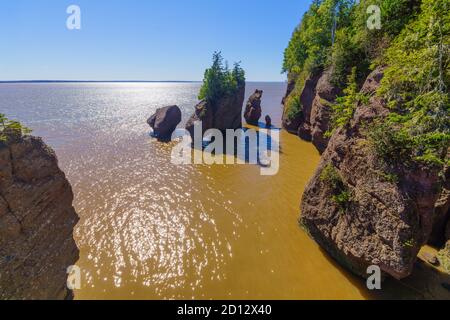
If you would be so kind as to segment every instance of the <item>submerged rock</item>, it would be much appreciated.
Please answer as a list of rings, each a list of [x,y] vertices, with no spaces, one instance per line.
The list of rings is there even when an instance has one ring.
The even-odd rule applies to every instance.
[[[154,134],[159,140],[164,141],[170,141],[172,134],[182,119],[182,115],[181,111],[179,107],[175,105],[157,109],[155,114],[150,117],[146,122],[150,125],[154,132]]]
[[[244,117],[247,123],[253,125],[258,125],[260,119],[262,114],[261,103],[261,99],[263,94],[263,90],[256,90],[255,93],[250,96],[246,105],[246,107],[244,113]]]
[[[399,280],[411,274],[419,250],[428,240],[433,222],[434,207],[439,195],[439,170],[418,166],[412,168],[400,165],[392,172],[384,173],[376,156],[368,144],[364,131],[365,126],[378,118],[382,118],[389,113],[383,100],[373,95],[368,105],[359,105],[349,127],[340,129],[334,134],[322,156],[320,166],[307,186],[303,196],[301,222],[315,240],[337,260],[358,275],[365,276],[368,265],[378,265],[385,272]],[[377,69],[369,76],[364,88],[371,92],[375,91],[382,77],[382,69]],[[399,179],[386,179],[387,174],[395,175]]]
[[[73,229],[78,221],[78,217],[72,205],[73,195],[71,187],[64,174],[59,168],[55,153],[39,138],[30,136],[24,137],[12,137],[6,142],[0,142],[0,299],[64,299],[71,298],[72,294],[66,287],[67,276],[66,269],[78,260],[79,252],[73,237]]]
[[[209,102],[205,100],[200,101],[195,108],[194,114],[191,116],[186,125],[186,129],[190,134],[193,139],[194,136],[194,125],[197,121],[202,123],[202,129],[203,133],[210,129],[217,129],[224,132],[227,129],[237,129],[242,128],[242,109],[245,96],[245,83],[242,83],[234,94],[226,95],[214,102]]]

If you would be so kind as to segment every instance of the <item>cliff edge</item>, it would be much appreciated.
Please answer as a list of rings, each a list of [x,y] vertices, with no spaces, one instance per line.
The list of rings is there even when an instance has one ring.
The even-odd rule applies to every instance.
[[[31,136],[10,135],[0,143],[0,299],[68,299],[72,298],[72,292],[66,288],[67,275],[66,270],[78,260],[79,252],[73,237],[73,229],[79,219],[72,205],[73,195],[71,187],[63,172],[59,168],[55,153],[39,138]]]

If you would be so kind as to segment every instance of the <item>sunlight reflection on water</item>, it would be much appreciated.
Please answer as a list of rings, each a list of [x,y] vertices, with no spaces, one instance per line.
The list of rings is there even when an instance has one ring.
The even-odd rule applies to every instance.
[[[312,146],[282,132],[281,139],[282,148],[280,173],[273,177],[261,177],[258,166],[176,166],[171,164],[170,157],[174,143],[164,144],[150,138],[146,119],[159,107],[172,104],[180,105],[184,124],[194,109],[199,83],[98,83],[92,84],[21,84],[0,86],[0,109],[9,116],[24,122],[56,150],[61,166],[72,184],[75,196],[74,204],[81,219],[75,231],[75,238],[80,249],[80,266],[83,274],[82,289],[76,292],[76,298],[84,299],[93,298],[267,298],[338,297],[361,298],[361,293],[323,254],[297,226],[298,206],[303,188],[320,158]],[[280,102],[286,85],[282,83],[249,83],[247,97],[257,88],[264,90],[263,103],[264,113],[271,116],[275,125],[280,126],[281,110]]]

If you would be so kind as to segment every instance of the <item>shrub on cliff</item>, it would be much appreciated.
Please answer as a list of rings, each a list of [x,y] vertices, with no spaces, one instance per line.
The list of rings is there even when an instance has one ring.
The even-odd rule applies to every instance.
[[[450,99],[448,89],[450,85],[450,18],[448,14],[450,7],[448,0],[423,0],[420,14],[417,19],[410,23],[394,41],[386,54],[386,61],[388,65],[379,92],[387,101],[392,114],[387,120],[387,126],[399,128],[408,135],[414,147],[413,159],[427,163],[442,164],[449,161],[446,157],[448,148],[450,144]]]
[[[9,120],[4,114],[0,113],[0,142],[3,141],[3,142],[7,140],[8,135],[7,134],[9,133],[23,135],[31,133],[31,130],[18,122],[17,121]]]
[[[347,86],[343,91],[344,95],[336,99],[336,103],[331,107],[332,111],[331,122],[331,126],[330,130],[326,134],[326,136],[331,136],[334,131],[335,130],[341,127],[344,127],[349,124],[354,115],[357,105],[361,102],[366,103],[368,99],[365,95],[359,92],[359,88],[357,82],[357,74],[356,67],[353,67],[351,73],[348,77]]]
[[[229,69],[227,64],[224,65],[223,58],[220,52],[215,52],[213,55],[213,65],[205,71],[203,84],[200,90],[199,97],[200,101],[204,99],[209,102],[213,103],[223,96],[230,94],[234,94],[243,83],[245,83],[245,71],[241,68],[239,63],[235,63],[232,70]]]
[[[334,165],[330,163],[323,169],[320,176],[320,180],[328,186],[332,193],[332,199],[340,209],[345,211],[347,208],[349,203],[351,202],[352,194],[343,181],[342,178],[337,170]]]

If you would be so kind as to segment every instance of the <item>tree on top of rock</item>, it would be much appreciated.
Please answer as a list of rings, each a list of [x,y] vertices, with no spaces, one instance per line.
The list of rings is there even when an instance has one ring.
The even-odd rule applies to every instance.
[[[214,52],[213,57],[213,65],[205,71],[203,84],[200,90],[199,97],[200,100],[206,100],[211,103],[213,103],[224,96],[236,93],[239,87],[245,83],[245,73],[238,62],[234,64],[234,68],[230,70],[227,63],[224,64],[221,52]]]

